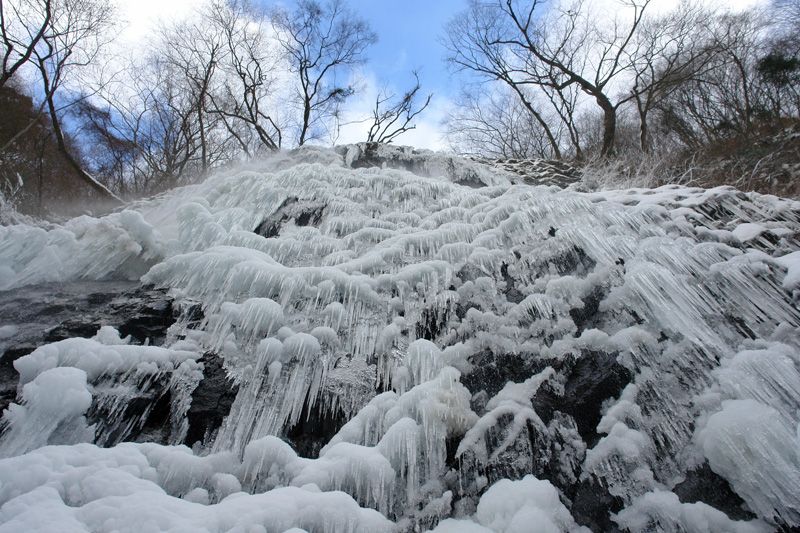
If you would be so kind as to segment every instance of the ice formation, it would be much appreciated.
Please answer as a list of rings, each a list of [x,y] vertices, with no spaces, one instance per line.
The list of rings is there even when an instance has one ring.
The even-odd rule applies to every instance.
[[[725,189],[677,188],[592,192],[537,185],[481,163],[410,152],[392,159],[400,168],[350,168],[387,155],[310,149],[282,155],[250,168],[227,171],[99,219],[82,217],[49,229],[21,225],[0,227],[0,290],[86,280],[136,280],[169,291],[179,315],[157,347],[124,335],[110,322],[91,335],[47,342],[12,357],[18,393],[3,415],[0,451],[0,531],[386,531],[485,532],[560,531],[770,531],[800,527],[800,202]],[[2,323],[0,348],[12,347],[25,325]]]

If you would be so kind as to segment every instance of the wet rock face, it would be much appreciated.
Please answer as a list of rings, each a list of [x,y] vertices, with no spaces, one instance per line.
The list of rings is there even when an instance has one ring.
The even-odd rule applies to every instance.
[[[423,160],[418,150],[397,148],[391,150],[376,143],[360,143],[346,149],[347,162],[351,168],[368,168],[372,167],[402,169],[416,174],[425,171]]]
[[[20,357],[25,355],[35,348],[26,344],[22,346],[6,349],[0,359],[0,411],[4,411],[10,403],[15,401],[17,394],[18,375],[13,366],[13,362]]]
[[[550,366],[556,371],[558,387],[547,380],[540,386],[531,403],[542,423],[527,422],[523,429],[513,417],[505,415],[499,417],[485,434],[485,445],[489,456],[484,458],[468,453],[451,466],[460,473],[464,489],[456,494],[462,499],[469,498],[476,489],[471,484],[477,475],[484,476],[489,484],[505,478],[520,479],[531,473],[552,483],[572,502],[571,510],[577,522],[596,531],[618,531],[611,518],[611,514],[622,509],[624,501],[613,496],[589,474],[582,471],[585,450],[595,445],[599,439],[596,429],[602,415],[603,405],[619,397],[622,390],[632,379],[631,373],[616,361],[617,354],[591,351],[566,355],[563,359],[555,360],[535,357],[530,354],[493,354],[487,351],[471,357],[472,370],[461,377],[462,383],[473,393],[472,408],[479,415],[487,413],[486,402],[508,383],[521,383]]]
[[[524,183],[531,185],[550,185],[563,188],[577,182],[581,179],[581,172],[577,169],[564,162],[556,160],[533,159],[527,160],[507,159],[493,161],[494,166],[522,177]]]
[[[161,344],[167,329],[175,322],[177,311],[173,310],[171,298],[162,290],[140,286],[135,282],[110,281],[106,282],[78,282],[63,284],[46,284],[0,293],[0,323],[17,325],[17,333],[0,341],[0,351],[28,346],[34,348],[42,344],[61,340],[72,337],[92,337],[104,324],[116,327],[122,336],[131,335],[133,343]]]
[[[134,282],[109,281],[105,282],[77,282],[62,284],[55,283],[29,287],[0,293],[0,325],[14,325],[14,333],[0,340],[0,411],[17,398],[18,374],[13,366],[15,360],[31,352],[41,345],[73,337],[93,337],[104,324],[117,328],[123,337],[130,335],[132,343],[158,345],[163,342],[168,328],[176,321],[178,313],[165,291],[142,286]],[[154,405],[143,405],[157,403],[163,394],[156,392],[159,386],[151,390],[145,390],[139,400],[132,401],[129,414],[138,419],[145,410],[152,411]],[[116,441],[119,435],[115,433],[104,436],[109,442]],[[103,418],[102,412],[95,411],[95,419]],[[136,408],[137,401],[142,405]]]
[[[404,170],[416,175],[426,177],[444,177],[458,184],[473,188],[487,187],[487,175],[489,170],[497,171],[490,163],[483,161],[472,161],[456,156],[408,147],[374,143],[357,143],[336,148],[345,157],[345,164],[351,168],[384,168]],[[508,174],[508,178],[512,178],[513,174]]]
[[[187,412],[188,428],[184,443],[190,446],[197,442],[207,444],[229,412],[238,392],[238,386],[228,376],[227,372],[224,368],[222,358],[213,353],[207,353],[199,360],[204,366],[202,379],[192,393],[191,404]]]
[[[324,213],[325,205],[321,203],[305,201],[300,202],[297,197],[288,197],[275,212],[264,220],[255,228],[254,232],[264,237],[269,238],[277,237],[285,225],[291,221],[298,227],[309,226],[317,226],[320,222]]]
[[[144,288],[138,288],[114,297],[110,294],[99,293],[90,295],[89,302],[100,301],[103,306],[95,313],[75,319],[68,319],[46,333],[44,341],[53,342],[73,337],[90,337],[96,334],[102,325],[112,325],[117,328],[122,337],[131,336],[134,343],[139,344],[147,343],[157,345],[163,341],[167,330],[175,321],[176,317],[171,300],[161,291]],[[108,302],[102,302],[105,297]]]
[[[495,354],[487,350],[475,355],[470,358],[470,362],[473,366],[472,370],[461,377],[461,381],[474,396],[483,392],[487,399],[492,397],[498,392],[509,382],[520,383],[545,367],[525,354]]]

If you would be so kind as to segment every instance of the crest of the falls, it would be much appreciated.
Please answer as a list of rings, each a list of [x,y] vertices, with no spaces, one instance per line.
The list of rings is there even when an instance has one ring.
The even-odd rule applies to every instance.
[[[390,168],[350,168],[352,155],[309,149],[206,179],[100,219],[84,217],[53,228],[0,227],[0,289],[91,279],[135,279],[168,291],[179,314],[160,347],[132,341],[107,324],[93,335],[43,344],[12,362],[19,376],[18,395],[4,415],[0,467],[0,532],[67,525],[77,531],[130,530],[136,516],[158,530],[283,531],[294,527],[312,531],[527,531],[534,522],[544,531],[767,531],[800,526],[800,203],[726,188],[706,190],[679,187],[590,193],[518,183],[514,176],[475,162],[459,162],[472,187],[415,159],[427,176]],[[193,427],[201,395],[205,404],[226,406],[216,422]],[[0,324],[0,347],[11,344],[19,324]],[[150,429],[155,419],[167,428],[154,443]]]

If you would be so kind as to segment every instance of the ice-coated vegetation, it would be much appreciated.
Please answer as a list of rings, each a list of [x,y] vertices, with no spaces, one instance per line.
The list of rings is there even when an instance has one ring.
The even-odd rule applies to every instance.
[[[344,155],[308,148],[247,168],[219,174],[103,218],[82,217],[50,229],[20,225],[0,227],[0,289],[93,279],[132,279],[167,290],[180,314],[160,346],[134,342],[109,324],[92,335],[46,343],[12,361],[19,380],[16,397],[3,414],[0,458],[0,531],[283,531],[336,532],[423,531],[448,532],[719,531],[759,532],[800,527],[800,203],[726,188],[707,190],[672,187],[589,193],[516,183],[504,172],[464,160],[455,176],[430,165],[424,177],[401,169],[351,169]],[[218,421],[193,428],[202,397],[219,408]],[[0,323],[0,339],[11,346],[20,325]]]

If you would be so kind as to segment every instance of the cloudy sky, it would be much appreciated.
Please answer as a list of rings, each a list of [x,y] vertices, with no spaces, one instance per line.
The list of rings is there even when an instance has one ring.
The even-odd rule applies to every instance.
[[[439,42],[444,26],[453,15],[467,6],[467,0],[349,0],[349,5],[368,21],[379,37],[379,42],[369,50],[369,62],[355,75],[363,91],[349,104],[349,119],[369,116],[377,91],[384,90],[400,93],[411,84],[411,72],[418,69],[425,93],[434,93],[432,104],[417,124],[417,129],[402,136],[398,141],[405,144],[436,149],[445,147],[441,129],[441,122],[458,91],[458,80],[453,77],[444,62],[445,51]],[[121,18],[125,21],[125,29],[121,33],[120,42],[125,47],[145,45],[147,36],[158,23],[186,16],[199,4],[200,0],[118,0]],[[363,140],[367,125],[354,124],[344,128],[339,139],[341,143]],[[767,0],[706,0],[714,5],[740,9],[767,2]],[[678,0],[655,0],[654,9],[668,9],[676,4]],[[593,0],[600,2],[610,10],[619,7],[619,0]]]

